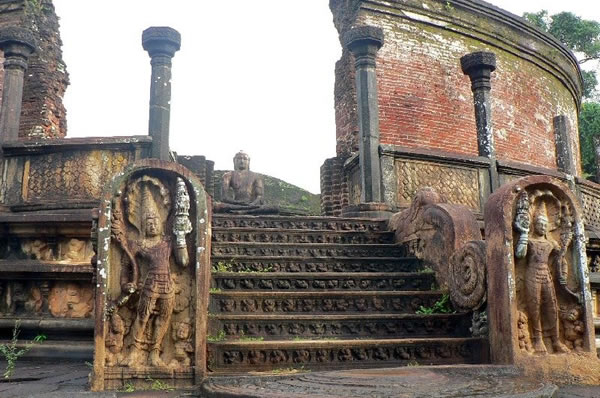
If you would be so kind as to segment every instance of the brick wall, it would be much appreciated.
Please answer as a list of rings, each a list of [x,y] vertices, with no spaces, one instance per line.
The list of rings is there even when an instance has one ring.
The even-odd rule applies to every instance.
[[[177,162],[181,164],[192,171],[199,179],[208,194],[214,197],[214,178],[213,174],[214,170],[214,161],[207,160],[205,156],[193,156],[177,155]]]
[[[321,193],[320,197],[321,203],[321,214],[327,216],[340,216],[342,208],[348,206],[349,202],[348,185],[344,170],[344,164],[345,158],[340,157],[326,159],[320,170],[321,180]]]
[[[28,139],[51,138],[60,138],[65,136],[67,131],[66,120],[66,111],[62,102],[65,90],[69,83],[66,67],[62,59],[61,42],[57,17],[51,0],[0,0],[0,27],[14,25],[24,26],[32,30],[38,42],[37,52],[29,59],[29,67],[25,75],[21,121],[19,137]],[[0,62],[0,83],[2,79],[3,70]]]
[[[330,4],[338,30],[342,35],[350,26],[366,24],[381,27],[385,35],[385,44],[378,53],[377,70],[379,97],[380,139],[382,144],[398,145],[409,148],[425,148],[466,155],[477,155],[477,146],[472,95],[469,78],[461,72],[460,57],[470,52],[485,50],[497,53],[498,67],[492,78],[492,108],[498,158],[556,170],[553,117],[562,114],[566,115],[572,127],[571,143],[575,163],[580,174],[580,163],[577,130],[577,98],[559,73],[550,73],[544,66],[543,54],[532,54],[529,49],[542,44],[533,42],[523,31],[523,39],[519,35],[520,27],[495,31],[497,22],[492,16],[472,15],[472,11],[459,8],[463,2],[394,0],[390,2],[352,0],[332,0]],[[351,55],[345,52],[336,66],[335,104],[337,128],[337,154],[345,154],[356,150],[357,146],[354,74]],[[469,21],[470,25],[449,25],[453,18]],[[578,77],[578,70],[567,72]],[[473,33],[471,26],[475,26],[480,31]],[[481,40],[474,38],[474,34],[481,35]],[[356,12],[357,3],[363,8]],[[481,34],[486,28],[491,30]]]

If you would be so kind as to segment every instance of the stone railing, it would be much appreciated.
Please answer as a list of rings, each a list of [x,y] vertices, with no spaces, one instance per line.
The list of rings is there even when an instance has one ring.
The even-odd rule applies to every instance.
[[[145,136],[61,139],[49,141],[25,141],[4,143],[2,147],[3,157],[3,176],[0,191],[0,203],[14,211],[68,208],[96,207],[106,185],[114,175],[136,160],[148,157],[152,138]]]

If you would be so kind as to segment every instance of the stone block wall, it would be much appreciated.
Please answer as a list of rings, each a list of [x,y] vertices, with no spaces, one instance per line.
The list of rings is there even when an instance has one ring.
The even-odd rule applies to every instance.
[[[405,0],[330,0],[335,25],[342,36],[352,26],[371,25],[384,29],[385,41],[377,56],[380,132],[380,144],[397,145],[409,148],[431,149],[464,155],[477,156],[477,140],[470,80],[461,70],[460,59],[465,54],[476,51],[491,51],[497,54],[497,69],[492,75],[492,113],[498,158],[551,169],[557,169],[553,117],[565,115],[571,127],[569,139],[577,171],[581,174],[577,130],[577,116],[581,90],[581,80],[576,61],[556,40],[525,23],[522,19],[478,0],[456,0],[452,1],[430,0],[421,1]],[[337,128],[337,155],[357,151],[357,125],[354,74],[352,55],[345,50],[336,67],[335,104]]]
[[[60,138],[65,137],[67,132],[66,113],[62,100],[69,80],[62,54],[58,20],[51,0],[0,0],[0,28],[5,26],[18,25],[29,28],[37,39],[38,48],[36,53],[29,59],[29,68],[25,75],[21,121],[19,137],[26,139],[37,139]],[[2,88],[2,66],[3,58],[0,57],[0,92]]]

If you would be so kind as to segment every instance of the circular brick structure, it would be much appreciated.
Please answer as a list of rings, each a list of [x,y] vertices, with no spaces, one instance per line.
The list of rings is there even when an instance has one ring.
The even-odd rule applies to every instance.
[[[325,161],[321,170],[322,210],[327,215],[340,215],[344,208],[366,201],[364,197],[375,184],[366,184],[358,154],[360,150],[372,157],[380,157],[382,202],[394,209],[406,208],[419,187],[432,186],[453,203],[464,204],[480,217],[489,192],[515,177],[532,174],[581,177],[581,167],[577,119],[582,93],[582,76],[575,56],[556,39],[517,16],[480,0],[330,0],[329,4],[344,50],[335,68],[336,157]],[[353,55],[345,37],[366,28],[383,32],[383,44],[375,56],[376,85],[364,96],[365,87],[357,92],[356,68]],[[357,103],[364,104],[366,99],[376,98],[378,123],[360,133],[360,121],[366,118]],[[380,146],[373,145],[373,136]]]
[[[555,144],[553,118],[559,115],[567,116],[574,134],[570,137],[576,164],[579,164],[577,129],[577,116],[582,87],[581,77],[575,57],[555,39],[527,23],[523,19],[482,1],[409,1],[405,0],[383,1],[352,1],[350,7],[347,1],[331,0],[330,4],[336,26],[342,37],[351,27],[367,25],[383,28],[385,40],[377,55],[377,72],[379,97],[380,143],[413,148],[431,149],[466,155],[477,155],[477,136],[469,78],[461,72],[460,57],[472,52],[489,50],[497,56],[497,69],[492,75],[492,104],[495,142],[499,158],[556,170]],[[355,115],[355,92],[350,51],[345,50],[336,67],[336,88],[337,153],[342,154],[357,150],[356,134],[358,127]]]

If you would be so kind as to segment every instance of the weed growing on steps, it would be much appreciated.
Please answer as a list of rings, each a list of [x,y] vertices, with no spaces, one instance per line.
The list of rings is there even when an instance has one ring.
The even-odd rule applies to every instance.
[[[214,272],[233,272],[232,270],[234,265],[232,262],[222,261],[218,261],[212,268],[213,273]]]
[[[154,379],[150,377],[147,377],[146,380],[147,381],[151,383],[150,389],[156,391],[174,391],[174,387],[173,387],[166,383],[160,380]]]
[[[245,269],[241,270],[235,270],[236,266],[234,262],[230,261],[218,261],[212,268],[212,272],[229,273],[267,273],[275,271],[273,265],[264,266],[259,270],[249,270]]]
[[[125,383],[122,389],[118,390],[116,390],[120,392],[131,393],[136,391],[134,384],[131,382],[129,381]]]
[[[20,333],[20,320],[16,320],[11,341],[5,344],[0,344],[0,355],[4,357],[7,362],[4,374],[3,372],[4,378],[9,379],[13,373],[18,359],[29,351],[36,344],[41,343],[47,339],[46,335],[42,334],[37,335],[30,344],[26,344],[23,348],[18,348],[18,337]]]
[[[206,337],[208,342],[220,342],[225,340],[226,338],[226,334],[224,330],[220,330],[216,335],[209,335]]]
[[[416,312],[416,314],[423,314],[427,315],[432,314],[452,314],[456,312],[452,307],[449,298],[449,294],[444,294],[441,299],[437,300],[431,307],[427,307],[421,306]]]

